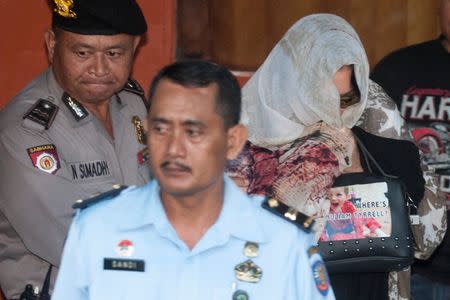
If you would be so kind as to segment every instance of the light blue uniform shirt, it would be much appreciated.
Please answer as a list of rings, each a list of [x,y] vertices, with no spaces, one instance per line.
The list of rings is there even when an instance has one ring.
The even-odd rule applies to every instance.
[[[62,262],[52,300],[67,300],[96,299],[100,300],[127,299],[166,299],[170,300],[203,299],[232,299],[235,290],[245,291],[252,300],[268,299],[272,300],[291,299],[335,299],[320,256],[309,248],[313,245],[312,236],[302,231],[294,225],[261,207],[262,197],[248,197],[227,177],[225,177],[224,203],[218,219],[191,251],[181,240],[168,220],[160,199],[158,182],[153,181],[144,186],[128,188],[115,198],[106,200],[78,212],[71,226],[63,255]],[[249,259],[262,269],[262,277],[258,283],[239,281],[233,268]],[[244,255],[245,244],[249,241],[259,244],[258,256],[250,259]],[[117,259],[125,260],[124,265],[118,264]],[[138,265],[144,270],[136,271]]]

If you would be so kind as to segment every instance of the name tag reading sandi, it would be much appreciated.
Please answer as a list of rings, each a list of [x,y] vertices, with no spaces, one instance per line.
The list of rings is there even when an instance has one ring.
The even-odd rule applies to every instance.
[[[145,271],[145,261],[143,260],[126,259],[104,258],[104,270],[126,271],[130,271],[143,272]]]

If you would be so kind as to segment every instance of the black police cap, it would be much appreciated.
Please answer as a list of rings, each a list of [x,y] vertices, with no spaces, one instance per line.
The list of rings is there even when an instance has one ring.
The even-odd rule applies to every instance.
[[[147,23],[139,6],[135,0],[52,0],[53,14],[52,22],[55,27],[71,32],[88,35],[111,35],[123,33],[134,35],[139,35],[144,34],[147,30]]]

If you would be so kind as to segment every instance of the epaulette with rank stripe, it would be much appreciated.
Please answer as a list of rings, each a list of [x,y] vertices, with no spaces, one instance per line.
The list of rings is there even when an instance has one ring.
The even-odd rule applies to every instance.
[[[79,121],[86,118],[89,114],[89,113],[83,105],[74,98],[70,96],[66,93],[64,93],[62,97],[62,101],[66,106],[74,117],[76,121]]]
[[[53,122],[58,111],[58,106],[48,100],[40,99],[24,114],[23,119],[28,119],[43,126],[46,130],[49,129]]]
[[[310,232],[314,223],[313,218],[306,215],[300,212],[273,198],[266,198],[262,204],[262,207],[277,215],[290,222],[294,224],[301,229],[307,232]]]
[[[137,81],[131,78],[129,78],[123,89],[124,90],[135,94],[139,96],[142,100],[147,110],[149,109],[149,105],[147,99],[146,100],[144,91],[140,85]]]
[[[124,186],[118,185],[113,185],[113,189],[84,200],[81,199],[76,201],[72,206],[72,208],[77,209],[84,209],[92,205],[107,199],[110,199],[115,197],[119,195],[123,190],[127,188],[127,186],[123,185]]]

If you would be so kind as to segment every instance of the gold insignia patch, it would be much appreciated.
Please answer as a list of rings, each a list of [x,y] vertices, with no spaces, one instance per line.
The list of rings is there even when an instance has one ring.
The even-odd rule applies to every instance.
[[[132,123],[133,123],[136,136],[138,142],[143,145],[146,145],[146,136],[144,127],[143,123],[139,117],[137,116],[133,116],[132,119]]]
[[[248,260],[244,262],[235,266],[235,274],[238,280],[246,282],[255,283],[259,282],[262,276],[262,269],[258,266],[251,260]]]
[[[76,13],[72,10],[73,5],[73,1],[71,0],[54,0],[55,6],[54,11],[57,13],[61,16],[67,18],[75,18],[77,17]]]

